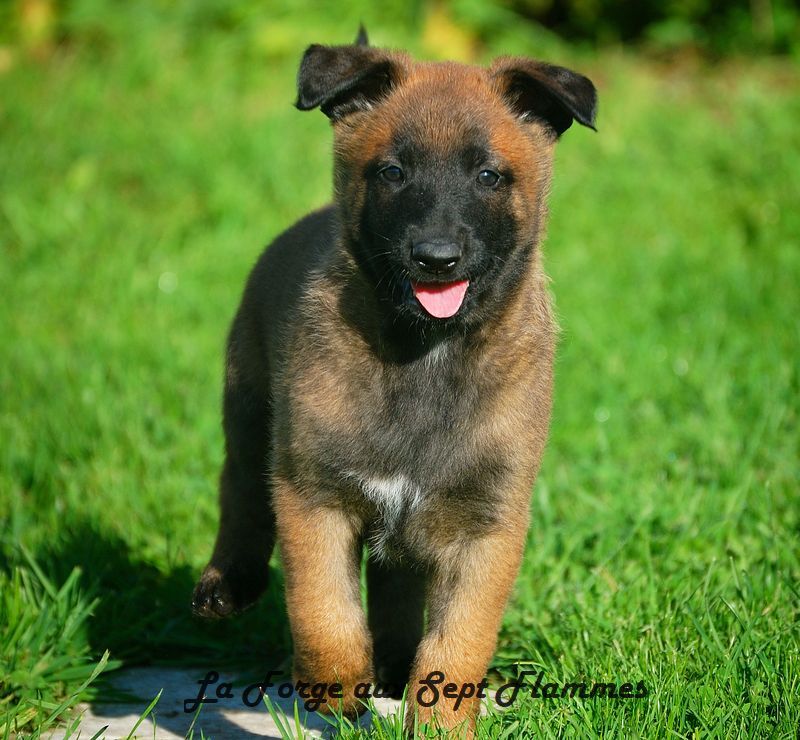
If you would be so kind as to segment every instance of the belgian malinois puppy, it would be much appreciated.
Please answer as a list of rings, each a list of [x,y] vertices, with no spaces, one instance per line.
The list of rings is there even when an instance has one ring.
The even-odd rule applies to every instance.
[[[307,48],[298,73],[298,109],[320,108],[333,121],[335,203],[298,221],[265,251],[252,272],[229,337],[224,394],[225,465],[221,477],[221,523],[213,555],[196,588],[192,605],[201,616],[225,616],[249,606],[265,588],[271,552],[277,539],[281,551],[294,650],[295,679],[344,686],[344,711],[359,711],[352,687],[370,680],[410,687],[409,715],[472,735],[479,699],[421,707],[414,703],[418,682],[437,670],[456,685],[480,682],[492,657],[501,618],[524,551],[531,493],[549,427],[555,329],[540,252],[554,146],[573,121],[594,128],[597,92],[586,76],[527,58],[499,58],[488,69],[453,63],[417,63],[405,54],[371,48],[361,36],[355,45]],[[360,597],[360,567],[365,543],[368,549],[366,615]]]

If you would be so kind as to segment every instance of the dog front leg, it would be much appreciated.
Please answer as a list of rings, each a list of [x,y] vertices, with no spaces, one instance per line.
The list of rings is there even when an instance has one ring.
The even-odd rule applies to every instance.
[[[430,580],[427,594],[428,614],[428,628],[416,656],[409,689],[410,702],[406,718],[407,731],[413,727],[415,712],[419,724],[432,723],[441,728],[459,730],[455,736],[472,738],[480,705],[479,688],[493,654],[504,609],[520,564],[525,538],[525,526],[518,526],[515,531],[488,535],[473,541],[450,547],[438,563]],[[434,672],[443,672],[444,677],[437,687],[439,695],[435,704],[427,707],[417,703],[418,695],[425,704],[434,697],[425,683]],[[456,684],[456,690],[465,695],[457,708],[455,699],[442,696],[447,683]],[[470,686],[476,687],[473,696],[466,696]]]
[[[286,600],[294,646],[294,677],[296,681],[342,685],[341,708],[347,715],[354,716],[364,708],[353,694],[356,684],[371,682],[372,663],[371,644],[360,596],[361,543],[358,523],[340,510],[309,503],[288,480],[276,480],[273,498],[279,544],[284,569]],[[332,711],[333,700],[320,707],[321,711]]]

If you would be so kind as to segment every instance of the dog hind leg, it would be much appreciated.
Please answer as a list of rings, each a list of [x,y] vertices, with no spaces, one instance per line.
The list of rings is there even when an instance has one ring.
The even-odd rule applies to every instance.
[[[270,559],[276,536],[275,518],[272,507],[268,470],[269,440],[269,404],[263,394],[241,384],[227,382],[224,399],[226,447],[226,458],[220,481],[220,500],[221,514],[219,530],[213,554],[194,591],[192,602],[193,611],[201,616],[213,618],[224,617],[241,611],[255,602],[267,586]]]
[[[373,641],[373,649],[376,680],[386,688],[391,688],[393,697],[400,697],[409,678],[410,670],[424,630],[425,574],[406,565],[388,564],[370,558],[367,565],[367,585],[368,622]]]

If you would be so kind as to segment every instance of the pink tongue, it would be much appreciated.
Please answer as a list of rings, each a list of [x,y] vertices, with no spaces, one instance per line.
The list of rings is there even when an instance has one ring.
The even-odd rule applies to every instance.
[[[462,303],[469,284],[468,279],[447,284],[420,284],[412,283],[412,288],[415,296],[424,309],[432,316],[438,318],[447,318],[456,314]]]

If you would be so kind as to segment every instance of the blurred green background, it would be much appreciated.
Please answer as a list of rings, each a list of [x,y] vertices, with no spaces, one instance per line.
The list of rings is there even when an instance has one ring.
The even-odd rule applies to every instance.
[[[525,54],[578,69],[596,81],[600,96],[599,134],[573,126],[559,144],[545,256],[562,330],[552,437],[533,499],[528,552],[502,631],[492,674],[513,675],[516,663],[543,670],[551,680],[645,680],[650,697],[636,702],[528,701],[481,722],[484,736],[795,736],[800,719],[799,368],[800,317],[800,82],[797,5],[784,0],[640,2],[523,0],[336,4],[206,0],[167,2],[0,0],[0,728],[37,734],[66,713],[106,650],[113,666],[169,662],[204,667],[278,665],[290,648],[277,558],[271,590],[255,610],[225,625],[192,620],[188,607],[193,582],[209,555],[216,527],[216,477],[223,457],[219,409],[224,338],[247,274],[262,246],[301,215],[329,200],[331,132],[325,116],[293,109],[296,63],[308,43],[349,43],[362,20],[376,45],[408,48],[421,58],[485,62],[499,54]]]
[[[32,45],[93,37],[93,41],[110,40],[121,24],[134,23],[128,30],[138,33],[146,23],[177,22],[189,33],[234,32],[241,43],[270,56],[293,49],[292,43],[303,40],[304,33],[340,31],[343,24],[364,21],[372,27],[384,27],[397,36],[425,37],[432,43],[447,43],[463,52],[517,44],[527,49],[533,39],[545,37],[591,47],[633,43],[652,51],[694,48],[717,55],[739,52],[796,53],[800,39],[800,7],[790,0],[576,0],[389,0],[379,3],[356,0],[336,4],[310,0],[269,0],[202,0],[175,2],[165,0],[134,4],[114,22],[108,16],[121,10],[121,5],[106,0],[4,0],[0,5],[0,26],[4,40]]]

